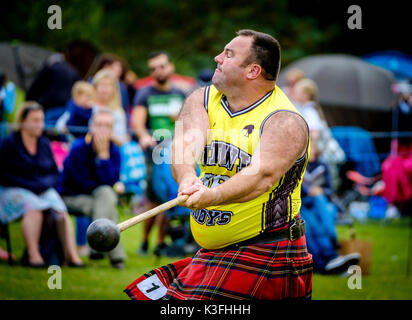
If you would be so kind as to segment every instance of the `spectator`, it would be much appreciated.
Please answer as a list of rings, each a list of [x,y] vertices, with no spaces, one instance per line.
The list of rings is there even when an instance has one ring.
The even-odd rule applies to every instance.
[[[286,86],[282,88],[282,89],[292,102],[295,102],[295,84],[299,81],[305,77],[305,76],[304,72],[300,69],[296,68],[293,68],[287,72],[286,75]]]
[[[59,54],[54,54],[49,57],[42,68],[37,75],[27,93],[27,99],[36,101],[44,107],[45,113],[46,124],[54,125],[58,118],[64,113],[66,103],[70,98],[72,85],[80,79],[80,78],[76,70],[68,63],[64,59],[63,55]]]
[[[174,124],[185,97],[183,91],[173,87],[170,81],[170,78],[174,72],[174,66],[168,54],[164,52],[154,52],[149,56],[148,65],[151,75],[155,80],[155,84],[139,89],[134,99],[134,108],[132,112],[131,123],[132,128],[138,139],[139,144],[146,153],[148,160],[148,180],[147,195],[152,207],[160,204],[161,200],[157,198],[153,189],[153,184],[151,174],[151,169],[152,161],[150,153],[151,148],[155,147],[163,136],[163,140],[171,140],[173,135]],[[164,241],[165,233],[166,219],[163,214],[151,219],[145,220],[144,225],[143,243],[140,251],[141,255],[147,253],[148,247],[148,237],[155,219],[157,219],[159,229],[157,245],[155,253],[160,254],[162,250],[166,248]]]
[[[0,70],[0,123],[6,119],[8,115],[12,113],[15,105],[16,95],[16,88],[13,82],[7,81],[7,78],[5,74]]]
[[[109,108],[113,113],[114,120],[113,131],[113,140],[117,145],[121,145],[128,140],[127,131],[127,122],[124,110],[121,106],[120,96],[118,88],[117,89],[116,79],[112,72],[108,70],[102,70],[97,72],[93,79],[93,85],[96,91],[96,95],[95,108]]]
[[[100,218],[106,218],[116,222],[118,221],[117,202],[118,198],[113,186],[119,181],[120,163],[120,155],[118,147],[111,142],[114,120],[113,113],[108,109],[100,108],[94,112],[90,122],[89,131],[85,138],[76,140],[72,146],[71,150],[64,162],[64,167],[62,175],[60,190],[63,195],[63,199],[68,207],[81,212],[90,217],[94,220]],[[120,242],[117,247],[109,252],[109,257],[112,267],[122,269],[124,266],[125,254]]]
[[[53,209],[56,214],[58,235],[64,250],[66,260],[69,266],[83,266],[82,262],[76,251],[71,221],[63,201],[54,188],[58,181],[58,171],[51,152],[49,140],[42,135],[44,126],[44,115],[42,107],[35,102],[28,101],[22,105],[17,116],[17,130],[1,141],[0,148],[0,196],[0,220],[5,223],[13,221],[22,217],[22,231],[24,240],[27,247],[28,259],[27,264],[32,267],[44,267],[45,263],[39,249],[39,244],[45,210]]]
[[[126,85],[122,80],[126,73],[126,68],[127,70],[126,64],[123,59],[113,54],[105,53],[98,58],[95,70],[97,70],[92,74],[94,75],[101,70],[108,70],[112,72],[116,79],[116,86],[120,93],[121,104],[126,114],[128,114],[130,102],[129,93]]]
[[[295,105],[306,121],[309,127],[312,145],[316,144],[320,152],[320,159],[328,165],[330,170],[334,189],[337,188],[339,180],[338,166],[342,164],[345,160],[345,153],[337,142],[333,137],[321,108],[316,101],[316,97],[318,92],[318,88],[315,82],[310,79],[304,78],[297,82],[294,87],[294,93]]]
[[[69,132],[76,138],[83,137],[87,132],[88,123],[92,114],[92,107],[95,100],[95,94],[94,87],[86,81],[77,81],[72,88],[72,99],[70,99],[66,106],[67,110],[57,121],[56,128],[64,132]]]
[[[337,215],[337,209],[330,200],[333,191],[328,168],[326,164],[319,160],[319,150],[315,144],[311,144],[310,157],[303,180],[302,187],[302,198],[301,215],[306,223],[306,238],[308,250],[312,255],[315,272],[324,273],[342,273],[347,271],[348,267],[359,262],[360,255],[356,252],[349,255],[339,256],[336,250],[338,246],[337,235],[335,227],[335,222]]]
[[[412,86],[406,82],[402,82],[399,86],[399,96],[393,114],[393,131],[399,132],[403,135],[397,139],[398,144],[396,152],[401,153],[407,153],[412,151],[412,136],[409,134],[412,130]]]

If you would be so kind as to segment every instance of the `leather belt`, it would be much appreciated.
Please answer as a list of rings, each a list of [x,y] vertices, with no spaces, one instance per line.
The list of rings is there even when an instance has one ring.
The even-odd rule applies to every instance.
[[[230,245],[220,249],[227,250],[231,250],[236,249],[242,246],[257,244],[261,244],[277,242],[287,240],[294,241],[298,239],[305,234],[305,221],[301,219],[293,219],[288,228],[270,232],[264,232],[252,238],[236,243]]]

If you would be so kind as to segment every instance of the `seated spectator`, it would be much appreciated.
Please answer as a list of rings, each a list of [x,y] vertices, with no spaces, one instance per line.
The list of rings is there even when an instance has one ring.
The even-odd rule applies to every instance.
[[[311,139],[313,144],[316,144],[320,152],[320,159],[327,164],[331,172],[331,176],[334,190],[336,189],[339,182],[339,171],[338,166],[342,164],[345,160],[345,154],[344,152],[338,143],[333,137],[325,116],[321,108],[316,100],[318,88],[315,82],[310,79],[305,78],[298,81],[295,85],[293,90],[294,94],[294,102],[296,107],[307,122],[310,132]]]
[[[121,105],[120,94],[116,82],[116,78],[110,70],[102,70],[97,72],[93,79],[93,84],[96,94],[96,99],[94,107],[95,109],[102,108],[109,108],[113,113],[114,120],[113,129],[113,141],[119,146],[130,139],[127,134],[127,119],[124,110]]]
[[[92,108],[95,98],[94,86],[85,81],[77,81],[72,88],[72,97],[67,104],[65,113],[57,120],[56,128],[64,132],[70,132],[75,138],[84,137],[87,132],[88,123],[92,114]]]
[[[17,130],[1,141],[0,148],[0,197],[0,219],[4,224],[22,218],[22,230],[24,241],[27,247],[28,260],[27,265],[33,267],[44,267],[45,263],[39,249],[39,244],[45,212],[51,209],[56,213],[58,235],[64,250],[66,262],[71,266],[83,266],[82,262],[76,251],[74,239],[74,234],[70,218],[64,203],[55,189],[59,178],[58,171],[51,152],[49,140],[42,135],[44,127],[44,115],[42,107],[35,102],[26,102],[19,110],[17,117]]]
[[[67,62],[65,60],[64,56],[60,54],[52,54],[46,61],[42,68],[38,73],[27,93],[27,99],[36,101],[44,107],[46,124],[54,125],[58,118],[64,113],[66,103],[70,98],[72,85],[77,81],[81,80],[77,71]]]
[[[81,212],[90,217],[94,220],[100,218],[108,218],[117,224],[118,218],[117,204],[118,196],[112,187],[119,181],[120,163],[120,155],[118,147],[111,140],[114,120],[112,111],[101,108],[94,112],[90,123],[89,132],[84,139],[79,139],[75,141],[67,158],[65,159],[61,182],[60,191],[67,206]],[[124,266],[125,254],[120,242],[113,250],[109,252],[109,258],[113,267],[122,269]]]
[[[336,250],[338,242],[335,224],[335,220],[337,216],[337,209],[329,198],[333,192],[328,168],[326,164],[319,160],[319,151],[315,143],[311,147],[309,160],[303,180],[302,185],[302,198],[301,215],[306,223],[306,238],[308,250],[313,256],[314,271],[321,273],[342,273],[346,271],[350,265],[357,264],[361,255],[355,253],[344,256],[339,256]]]

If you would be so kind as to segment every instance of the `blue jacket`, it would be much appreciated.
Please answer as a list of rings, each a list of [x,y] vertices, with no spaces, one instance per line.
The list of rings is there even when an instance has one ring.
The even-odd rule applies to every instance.
[[[40,194],[50,188],[56,187],[59,179],[58,169],[54,160],[49,141],[45,136],[41,136],[38,140],[37,149],[37,153],[33,156],[28,153],[23,143],[20,132],[14,132],[0,141],[0,185],[7,187],[20,187],[31,191],[36,194]]]
[[[105,185],[112,186],[119,180],[120,166],[120,153],[118,147],[111,143],[110,146],[110,158],[106,160],[100,160],[94,150],[91,142],[86,142],[88,135],[84,138],[77,139],[73,144],[69,153],[64,162],[64,168],[61,177],[60,184],[58,190],[63,195],[90,195],[97,187]]]
[[[89,121],[92,115],[92,108],[87,109],[76,105],[72,99],[67,102],[66,108],[70,114],[70,116],[66,123],[66,125],[71,133],[77,138],[84,137],[88,131],[88,127]],[[77,127],[75,128],[69,128],[71,127]]]

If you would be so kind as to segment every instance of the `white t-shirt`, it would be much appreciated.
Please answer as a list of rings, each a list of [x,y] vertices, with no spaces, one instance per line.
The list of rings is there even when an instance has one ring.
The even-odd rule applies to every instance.
[[[310,101],[302,105],[296,105],[296,107],[306,121],[310,130],[322,130],[324,129],[322,121],[319,115],[319,114],[315,108],[315,103],[311,101]]]

